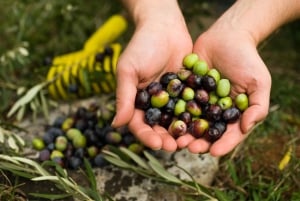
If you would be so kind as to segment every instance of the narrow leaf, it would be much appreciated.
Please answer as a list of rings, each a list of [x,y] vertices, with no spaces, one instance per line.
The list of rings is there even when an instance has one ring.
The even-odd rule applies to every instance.
[[[38,84],[33,87],[23,96],[16,102],[15,103],[10,110],[7,115],[7,117],[11,117],[20,107],[25,105],[31,101],[37,94],[37,93],[47,84],[43,82],[43,83]]]
[[[10,148],[16,151],[17,153],[19,150],[19,148],[17,144],[16,143],[15,139],[11,136],[9,136],[7,142]]]
[[[148,170],[149,168],[149,167],[145,161],[139,156],[133,152],[128,149],[124,147],[121,147],[120,150],[126,154],[135,162],[140,166],[143,168]]]
[[[132,168],[130,167],[132,166],[127,163],[123,161],[118,158],[116,158],[109,156],[104,156],[105,160],[106,160],[115,165],[123,168]]]

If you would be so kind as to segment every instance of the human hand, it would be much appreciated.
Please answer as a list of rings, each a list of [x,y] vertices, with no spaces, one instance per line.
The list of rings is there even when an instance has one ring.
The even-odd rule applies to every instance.
[[[170,136],[166,129],[160,126],[152,127],[144,123],[144,112],[134,108],[135,97],[138,89],[144,88],[153,81],[158,80],[166,72],[177,72],[182,66],[183,57],[192,51],[192,41],[187,29],[179,8],[174,15],[166,15],[159,13],[157,17],[152,15],[150,20],[146,20],[138,24],[134,34],[128,45],[120,57],[117,67],[117,112],[112,125],[116,127],[127,124],[132,133],[145,145],[153,149],[161,149],[169,151],[175,151],[177,147],[176,141]]]
[[[269,107],[269,99],[271,84],[271,77],[264,63],[257,52],[256,43],[248,32],[241,30],[228,30],[223,26],[220,28],[217,24],[199,37],[195,42],[193,52],[198,54],[200,58],[206,61],[210,67],[218,69],[222,76],[229,79],[232,85],[232,89],[231,96],[234,97],[239,93],[244,93],[248,94],[249,100],[249,107],[242,115],[240,121],[233,124],[229,124],[226,131],[221,138],[212,144],[202,139],[196,139],[190,135],[185,135],[177,139],[178,147],[182,148],[187,147],[192,153],[203,153],[209,151],[212,155],[217,156],[225,155],[233,149],[248,136],[247,134],[255,124],[261,121],[267,116]]]

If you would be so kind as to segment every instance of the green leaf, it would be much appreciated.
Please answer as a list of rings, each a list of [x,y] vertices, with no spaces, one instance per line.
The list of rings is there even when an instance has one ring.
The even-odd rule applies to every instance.
[[[34,193],[30,193],[28,194],[35,197],[42,198],[52,200],[62,199],[73,196],[70,194],[50,194]]]
[[[218,189],[215,189],[215,193],[218,200],[219,201],[231,201],[232,199],[228,197],[225,193]]]
[[[0,127],[0,143],[4,143],[5,138],[3,129]]]
[[[149,162],[148,162],[150,166],[153,170],[155,172],[163,178],[170,182],[177,184],[185,184],[182,181],[172,174],[165,169],[160,163],[157,159],[147,152],[145,151],[144,153],[147,158],[148,158]]]
[[[89,181],[91,185],[92,190],[96,191],[97,189],[97,183],[96,178],[90,163],[85,157],[84,160],[84,164],[86,171],[87,176]]]
[[[104,156],[105,160],[106,160],[115,165],[123,168],[128,168],[126,169],[132,168],[130,167],[132,166],[127,163],[123,161],[119,158],[117,158],[109,156]]]
[[[120,150],[126,154],[135,162],[140,166],[143,168],[148,170],[149,168],[149,167],[145,161],[139,156],[133,152],[128,149],[124,147],[121,147]]]
[[[45,88],[46,83],[44,82],[39,84],[38,84],[33,87],[29,90],[28,89],[27,93],[23,96],[16,102],[15,103],[10,110],[7,115],[7,117],[11,117],[19,108],[29,103],[37,94],[44,86]]]
[[[12,136],[9,136],[7,140],[8,146],[9,144],[9,147],[17,152],[19,151],[19,148],[15,140]]]

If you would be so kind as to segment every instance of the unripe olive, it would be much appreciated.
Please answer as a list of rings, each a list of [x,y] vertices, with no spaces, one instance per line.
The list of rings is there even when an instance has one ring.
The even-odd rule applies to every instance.
[[[57,150],[53,150],[51,153],[50,158],[52,160],[55,158],[63,158],[64,156],[64,155],[61,151]]]
[[[225,97],[229,95],[230,93],[231,87],[230,83],[228,79],[223,78],[222,80],[221,78],[217,84],[216,90],[216,94],[220,97]]]
[[[91,146],[87,148],[87,152],[89,157],[92,158],[94,158],[98,153],[98,148],[95,146]]]
[[[235,103],[236,107],[242,111],[243,111],[248,108],[249,104],[248,96],[244,93],[240,93],[242,94],[238,94],[235,99]]]
[[[82,133],[79,129],[75,128],[70,128],[66,133],[67,138],[72,141],[72,140],[81,135],[82,135]]]
[[[157,93],[152,95],[151,98],[151,104],[153,107],[160,108],[164,106],[168,103],[169,99],[169,93],[164,90],[162,90],[158,92]]]
[[[218,100],[217,104],[224,110],[228,109],[229,108],[233,105],[233,101],[232,101],[231,97],[227,96],[228,97],[223,97]]]
[[[84,148],[86,146],[87,142],[86,137],[83,135],[78,135],[80,136],[76,136],[72,141],[73,144],[75,148]]]
[[[186,55],[183,60],[183,64],[186,68],[191,69],[196,62],[197,62],[199,58],[197,54],[193,53]]]
[[[216,82],[217,83],[221,78],[221,76],[218,70],[214,68],[210,69],[207,73],[207,75],[208,75],[214,78]]]
[[[185,81],[192,73],[193,72],[187,69],[183,68],[184,69],[180,69],[180,70],[177,74],[179,79],[183,81]]]
[[[219,98],[215,92],[216,91],[213,91],[209,92],[209,102],[208,100],[209,104],[216,104]]]
[[[62,125],[62,130],[66,132],[66,131],[72,127],[74,123],[74,119],[70,117],[68,118],[66,118]]]
[[[115,131],[111,131],[107,133],[106,136],[106,142],[109,144],[115,144],[115,145],[120,143],[122,141],[122,137],[120,133]]]
[[[128,146],[128,148],[129,150],[137,154],[141,154],[144,149],[144,146],[141,144],[136,142],[131,144]]]
[[[66,137],[64,136],[58,136],[55,141],[55,148],[58,150],[63,152],[67,147],[68,141]]]
[[[182,92],[181,96],[183,100],[188,101],[194,99],[195,93],[193,89],[189,87],[184,87],[184,88]]]
[[[182,100],[184,99],[180,99],[176,102],[174,110],[174,115],[177,116],[186,111],[186,101]]]
[[[39,151],[44,149],[45,148],[45,144],[43,140],[41,138],[37,138],[37,137],[32,140],[32,145],[34,149],[39,150]]]
[[[192,70],[194,74],[203,76],[204,75],[208,72],[208,66],[206,62],[202,60],[199,60],[195,62],[193,66],[193,70]]]

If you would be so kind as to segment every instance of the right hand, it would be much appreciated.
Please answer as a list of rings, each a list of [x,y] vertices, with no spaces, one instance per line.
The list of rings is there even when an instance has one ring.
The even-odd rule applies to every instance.
[[[182,61],[185,55],[191,53],[193,44],[180,11],[174,15],[167,15],[161,19],[162,14],[158,12],[157,16],[151,16],[151,19],[140,22],[137,26],[133,36],[128,45],[120,57],[117,67],[117,112],[112,125],[116,127],[128,124],[130,131],[144,144],[153,149],[161,149],[174,152],[177,148],[177,142],[169,134],[166,129],[160,126],[151,127],[144,122],[144,112],[135,108],[134,104],[136,94],[138,89],[144,88],[153,81],[158,81],[161,76],[167,72],[177,72],[182,66]]]

